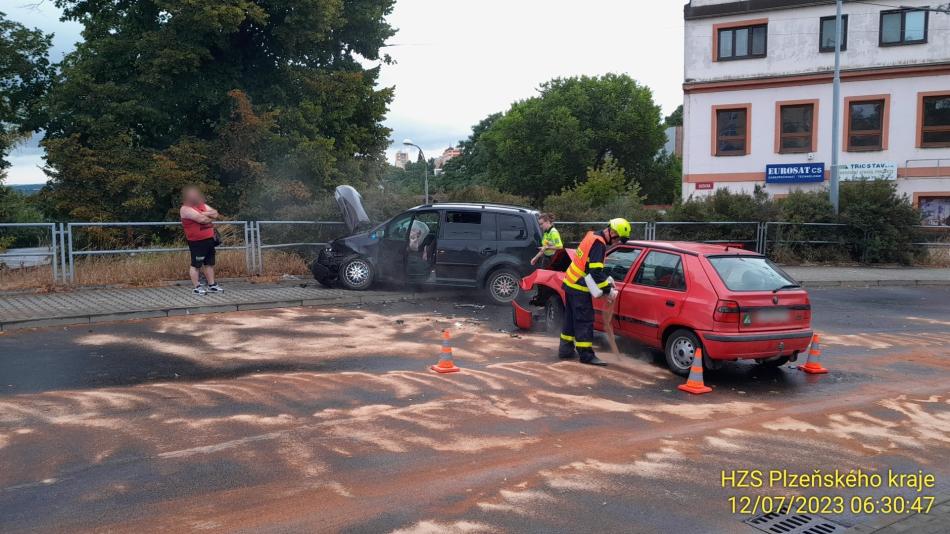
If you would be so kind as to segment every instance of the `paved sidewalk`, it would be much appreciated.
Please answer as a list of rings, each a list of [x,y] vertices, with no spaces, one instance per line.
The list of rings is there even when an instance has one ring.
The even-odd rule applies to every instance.
[[[782,268],[806,287],[852,287],[950,285],[950,268],[881,267],[832,267],[810,266],[790,266]]]
[[[151,288],[87,289],[61,293],[8,295],[0,297],[0,331],[71,324],[85,324],[108,321],[273,308],[378,303],[441,297],[458,294],[458,291],[417,293],[401,291],[373,291],[357,292],[338,289],[326,289],[314,283],[306,285],[302,283],[251,284],[246,282],[231,282],[226,285],[223,293],[200,296],[193,294],[189,286],[174,286]]]

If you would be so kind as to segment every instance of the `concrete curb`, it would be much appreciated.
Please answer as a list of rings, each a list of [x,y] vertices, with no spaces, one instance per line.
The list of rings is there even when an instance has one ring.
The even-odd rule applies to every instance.
[[[231,312],[302,307],[306,308],[363,305],[446,298],[461,295],[459,291],[444,291],[440,292],[395,294],[369,297],[357,295],[335,298],[254,302],[222,305],[183,307],[149,310],[140,310],[102,314],[87,314],[0,322],[0,332],[4,332],[23,329],[92,324],[110,322]]]

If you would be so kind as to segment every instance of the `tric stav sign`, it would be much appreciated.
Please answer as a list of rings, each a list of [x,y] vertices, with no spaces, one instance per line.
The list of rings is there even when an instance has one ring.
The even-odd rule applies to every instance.
[[[824,163],[800,163],[796,164],[775,164],[766,166],[766,183],[773,183],[777,184],[788,183],[802,183],[823,182],[825,175],[825,168]]]

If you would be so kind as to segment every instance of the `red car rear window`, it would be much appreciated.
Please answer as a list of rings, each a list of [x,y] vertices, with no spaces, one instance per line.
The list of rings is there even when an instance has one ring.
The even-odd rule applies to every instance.
[[[728,256],[730,257],[709,257],[708,260],[728,289],[734,291],[771,291],[782,288],[800,286],[791,277],[766,258],[760,257]]]

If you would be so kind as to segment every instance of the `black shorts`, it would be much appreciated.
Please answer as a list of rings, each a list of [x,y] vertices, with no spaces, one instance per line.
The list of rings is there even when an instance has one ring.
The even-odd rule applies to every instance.
[[[215,266],[215,246],[213,237],[198,241],[188,241],[191,258],[191,266],[199,269],[202,265],[211,266]]]

